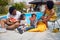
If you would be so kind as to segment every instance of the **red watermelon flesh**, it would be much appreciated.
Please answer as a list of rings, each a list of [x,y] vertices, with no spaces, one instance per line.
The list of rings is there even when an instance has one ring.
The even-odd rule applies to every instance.
[[[10,18],[11,23],[12,22],[16,22],[16,19],[12,18]]]

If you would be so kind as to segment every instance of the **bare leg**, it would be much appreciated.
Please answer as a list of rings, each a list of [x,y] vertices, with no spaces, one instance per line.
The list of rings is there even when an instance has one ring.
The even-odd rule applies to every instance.
[[[48,19],[43,16],[42,19],[42,20],[46,25],[48,29],[48,24],[47,23]]]
[[[27,32],[39,32],[39,29],[37,28],[33,28],[35,29],[28,30]]]
[[[12,30],[18,27],[19,27],[20,23],[18,22],[16,22],[16,23],[10,26],[9,25],[7,29],[9,30]]]
[[[6,28],[5,27],[6,20],[2,20],[0,21],[1,23],[2,28]]]
[[[46,25],[48,29],[48,27],[47,20],[42,20]]]
[[[0,32],[6,32],[6,30],[5,26],[6,20],[1,20],[0,23],[2,28],[1,28]]]

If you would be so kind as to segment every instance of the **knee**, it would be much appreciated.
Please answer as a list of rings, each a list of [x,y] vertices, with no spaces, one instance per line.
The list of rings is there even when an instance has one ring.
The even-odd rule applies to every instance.
[[[16,22],[15,25],[18,26],[21,24],[18,22]]]
[[[5,22],[7,20],[1,20],[0,22]]]

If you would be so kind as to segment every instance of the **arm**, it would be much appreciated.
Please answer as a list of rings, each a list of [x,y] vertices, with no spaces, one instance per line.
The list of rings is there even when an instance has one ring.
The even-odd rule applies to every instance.
[[[7,20],[7,24],[11,25],[12,24],[9,20],[8,18]]]
[[[49,20],[54,14],[54,10],[49,14],[51,15],[48,15],[46,19]]]
[[[32,21],[33,20],[31,16],[30,21]]]
[[[42,19],[43,21],[47,21],[54,15],[54,11],[51,11],[50,15],[49,15],[46,17],[43,16]]]
[[[46,8],[42,17],[42,19],[45,19],[46,10]]]
[[[45,9],[43,17],[44,15],[45,17],[46,11],[46,9]]]

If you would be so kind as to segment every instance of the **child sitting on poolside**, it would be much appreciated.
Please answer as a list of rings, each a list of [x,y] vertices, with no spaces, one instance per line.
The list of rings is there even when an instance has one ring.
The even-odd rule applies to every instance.
[[[47,1],[46,4],[44,14],[43,18],[42,16],[43,23],[44,21],[48,28],[47,22],[49,19],[49,21],[53,21],[57,19],[56,18],[57,16],[55,11],[53,7],[54,7],[54,2],[52,1]],[[46,21],[46,20],[47,20],[47,21]]]
[[[30,19],[30,25],[34,27],[36,26],[36,14],[32,14],[32,17]]]
[[[18,27],[18,31],[21,33],[23,33],[23,31],[25,31],[26,26],[27,28],[27,23],[25,19],[25,14],[21,14],[19,19],[20,21],[20,27]]]
[[[36,28],[36,21],[37,23],[36,18],[36,14],[32,14],[30,20],[30,27],[27,27],[26,30],[27,31],[31,29]]]

